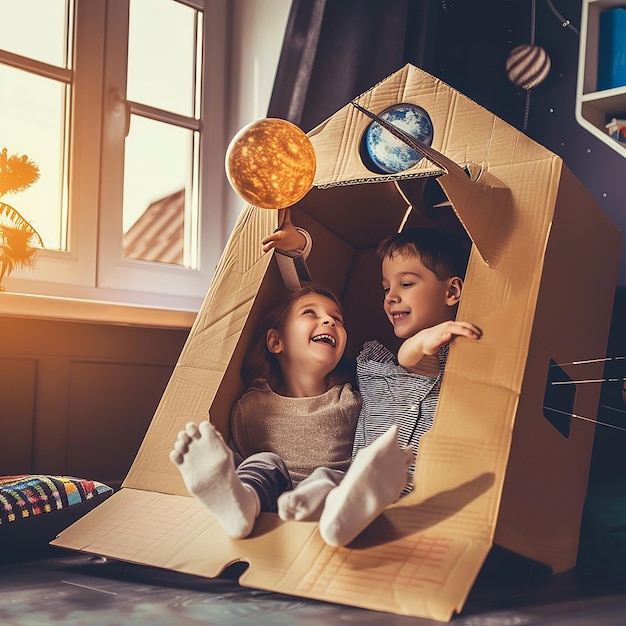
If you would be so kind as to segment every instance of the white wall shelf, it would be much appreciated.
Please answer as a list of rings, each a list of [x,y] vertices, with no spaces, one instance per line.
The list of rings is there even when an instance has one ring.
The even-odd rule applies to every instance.
[[[626,144],[621,143],[614,139],[607,133],[606,124],[612,118],[626,119],[626,86],[616,88],[597,91],[599,37],[599,16],[603,11],[618,7],[626,7],[626,0],[583,0],[581,15],[579,58],[576,98],[576,119],[579,124],[624,157],[626,157]]]

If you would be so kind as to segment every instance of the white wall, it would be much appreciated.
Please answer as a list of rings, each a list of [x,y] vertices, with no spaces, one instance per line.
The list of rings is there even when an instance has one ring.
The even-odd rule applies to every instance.
[[[233,0],[230,4],[231,18],[231,31],[230,52],[231,58],[230,77],[228,84],[229,109],[227,131],[228,141],[245,125],[260,118],[266,117],[291,4],[291,0]],[[224,176],[226,188],[225,199],[227,216],[226,221],[226,231],[230,233],[243,205],[243,201],[230,187]]]

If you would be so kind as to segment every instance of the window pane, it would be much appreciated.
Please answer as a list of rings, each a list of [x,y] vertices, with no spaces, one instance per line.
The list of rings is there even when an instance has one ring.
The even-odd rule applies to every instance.
[[[195,250],[197,211],[192,185],[194,169],[194,131],[133,115],[126,144],[124,174],[124,257],[196,267],[198,262],[191,256],[191,251]]]
[[[63,68],[67,67],[66,42],[68,16],[68,0],[0,0],[0,48],[13,53]]]
[[[190,117],[194,116],[194,93],[196,51],[195,10],[172,0],[131,0],[130,8],[127,99],[136,102]]]
[[[63,193],[65,186],[63,181],[65,98],[66,86],[62,83],[9,67],[0,65],[0,80],[3,96],[0,100],[0,151],[6,147],[8,155],[26,155],[39,166],[40,178],[24,191],[4,195],[0,200],[12,206],[28,219],[41,236],[47,249],[65,249],[67,227]]]

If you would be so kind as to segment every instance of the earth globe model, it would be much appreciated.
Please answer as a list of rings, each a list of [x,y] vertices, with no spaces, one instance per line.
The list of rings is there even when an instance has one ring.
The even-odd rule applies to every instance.
[[[375,121],[368,126],[363,137],[363,146],[362,155],[366,156],[364,162],[368,169],[381,173],[388,173],[392,174],[405,171],[416,165],[421,160],[422,155]],[[428,114],[422,107],[407,103],[401,103],[389,107],[379,114],[379,117],[402,130],[413,137],[430,146],[433,138],[433,124]]]

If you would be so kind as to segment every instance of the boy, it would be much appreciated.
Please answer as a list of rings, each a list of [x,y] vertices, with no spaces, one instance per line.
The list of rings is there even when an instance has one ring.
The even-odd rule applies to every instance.
[[[367,342],[357,360],[357,380],[363,403],[358,421],[353,449],[353,462],[345,476],[315,474],[296,489],[282,495],[279,501],[279,514],[284,520],[312,518],[323,500],[319,531],[327,544],[334,546],[344,546],[353,539],[391,503],[411,490],[415,465],[411,463],[401,481],[397,480],[399,459],[406,463],[407,456],[397,454],[408,448],[417,453],[420,437],[432,427],[450,342],[459,336],[474,340],[481,338],[481,330],[471,323],[455,321],[457,306],[461,296],[468,254],[459,240],[450,234],[429,228],[417,228],[390,236],[381,243],[377,251],[381,261],[385,311],[397,337],[405,340],[396,356],[378,341]],[[288,219],[281,230],[262,241],[265,252],[278,242],[299,241],[303,234],[284,232],[294,228]]]

